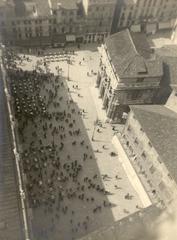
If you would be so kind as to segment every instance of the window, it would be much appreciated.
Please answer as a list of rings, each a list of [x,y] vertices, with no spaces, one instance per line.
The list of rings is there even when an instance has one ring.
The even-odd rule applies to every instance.
[[[70,34],[71,32],[72,34],[73,29],[71,26],[69,29]]]
[[[136,82],[139,83],[143,82],[144,80],[144,78],[138,78]]]
[[[148,142],[148,144],[151,148],[152,146],[151,142]]]
[[[132,100],[135,100],[141,97],[142,93],[141,91],[136,90],[132,92],[131,97]]]
[[[65,27],[62,27],[61,31],[63,32],[61,33],[65,33]]]

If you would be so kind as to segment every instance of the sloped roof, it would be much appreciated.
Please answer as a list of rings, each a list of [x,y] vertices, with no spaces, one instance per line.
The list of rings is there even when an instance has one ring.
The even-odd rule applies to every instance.
[[[110,227],[99,229],[96,231],[88,235],[81,238],[80,240],[152,240],[152,236],[149,230],[149,229],[153,223],[160,214],[161,210],[154,205],[151,205],[151,206],[147,208],[135,213],[116,222],[112,225]]]
[[[152,57],[152,52],[144,34],[138,33],[131,33],[128,29],[123,31],[116,33],[108,37],[105,42],[106,47],[115,69],[117,73],[121,78],[128,77],[138,77],[136,76],[142,77],[142,75],[149,76],[162,76],[163,72],[162,67],[162,63],[158,57],[154,55]]]
[[[163,161],[171,175],[177,183],[177,114],[164,106],[158,105],[138,105],[130,106],[130,107],[134,113],[136,118],[139,122],[142,128],[146,134],[153,146],[156,150],[160,157],[161,161]]]

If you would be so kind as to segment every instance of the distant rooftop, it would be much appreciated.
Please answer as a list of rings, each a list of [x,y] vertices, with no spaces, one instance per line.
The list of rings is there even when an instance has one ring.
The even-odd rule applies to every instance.
[[[10,7],[14,7],[14,1],[12,0],[0,0],[0,7],[6,7],[6,6]]]
[[[153,223],[160,214],[161,213],[160,209],[155,206],[156,205],[151,205],[151,206],[147,208],[126,217],[116,222],[112,225],[110,227],[106,227],[98,230],[86,236],[81,238],[80,240],[152,240],[152,234],[150,230],[150,227],[152,227]]]
[[[22,17],[27,17],[31,18],[39,16],[44,17],[50,15],[50,9],[48,0],[23,0],[19,1],[16,1],[15,6],[16,4],[16,12],[17,16]]]
[[[153,146],[156,150],[160,157],[161,161],[163,161],[171,175],[177,183],[177,114],[164,106],[158,105],[136,105],[130,107],[135,115],[135,117],[139,122],[143,130],[146,134]]]
[[[80,3],[80,0],[51,0],[52,5],[52,9],[57,9],[58,7],[59,6],[63,8],[64,9],[69,10],[73,10],[77,9],[77,5],[79,1]]]
[[[141,77],[142,75],[153,76],[162,76],[163,74],[162,64],[159,58],[154,54],[153,54],[151,49],[146,38],[146,35],[141,33],[136,33],[130,32],[128,29],[114,34],[108,37],[105,42],[107,49],[113,64],[117,73],[121,77]]]

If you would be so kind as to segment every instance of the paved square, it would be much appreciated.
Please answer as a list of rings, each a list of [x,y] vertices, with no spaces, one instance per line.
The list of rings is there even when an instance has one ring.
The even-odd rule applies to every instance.
[[[22,151],[24,170],[27,176],[27,182],[28,194],[31,206],[33,209],[33,226],[36,239],[69,240],[78,238],[101,227],[109,225],[115,221],[124,217],[138,210],[136,206],[143,207],[143,206],[136,192],[132,186],[119,160],[119,156],[111,156],[110,153],[116,151],[111,141],[113,137],[114,132],[111,125],[105,122],[105,115],[104,110],[100,109],[101,105],[94,88],[99,62],[98,53],[95,48],[90,50],[84,50],[76,51],[74,55],[70,55],[70,64],[67,63],[68,55],[60,54],[60,58],[56,55],[62,50],[55,50],[57,54],[49,60],[47,69],[56,76],[45,77],[43,74],[25,73],[20,79],[16,74],[12,73],[12,89],[13,95],[17,98],[16,107],[16,111],[18,111],[18,104],[23,111],[18,114],[19,121],[20,137],[23,151]],[[31,61],[17,61],[19,66],[25,70],[33,70],[38,62],[40,67],[45,73],[46,69],[43,62],[44,57],[29,56]],[[36,116],[30,120],[30,109],[35,109]],[[94,127],[94,123],[98,119],[102,125]],[[120,124],[115,127],[120,131],[122,127]],[[131,197],[128,199],[124,198],[128,193]]]

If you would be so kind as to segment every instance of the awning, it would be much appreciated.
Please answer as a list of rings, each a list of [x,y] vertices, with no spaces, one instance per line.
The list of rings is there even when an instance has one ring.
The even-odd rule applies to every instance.
[[[66,35],[66,41],[69,42],[75,42],[76,40],[76,39],[75,35]]]
[[[172,27],[171,24],[171,22],[169,21],[167,22],[160,22],[159,25],[159,29],[167,29]]]
[[[157,24],[155,23],[148,23],[146,26],[146,33],[155,33],[157,29]]]

